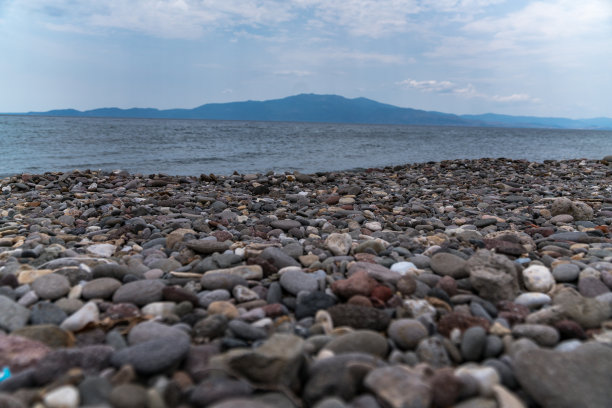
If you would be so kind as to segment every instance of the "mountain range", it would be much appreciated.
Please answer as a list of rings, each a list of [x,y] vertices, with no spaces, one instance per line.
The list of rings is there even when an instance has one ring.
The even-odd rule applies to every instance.
[[[50,116],[135,118],[196,119],[262,121],[343,123],[458,126],[520,127],[529,128],[590,129],[612,129],[612,118],[575,119],[501,115],[492,113],[479,115],[458,115],[400,107],[382,103],[362,97],[351,99],[336,95],[301,94],[280,99],[261,101],[251,101],[224,103],[210,103],[191,109],[174,109],[162,110],[151,108],[133,108],[129,109],[105,108],[83,111],[68,109],[43,112],[28,112],[23,115]]]

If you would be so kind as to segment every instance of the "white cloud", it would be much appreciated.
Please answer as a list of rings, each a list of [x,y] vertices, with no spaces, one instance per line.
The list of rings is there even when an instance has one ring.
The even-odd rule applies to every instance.
[[[472,84],[462,85],[446,80],[441,81],[435,80],[425,80],[419,81],[412,79],[406,79],[395,84],[408,89],[415,89],[422,92],[445,94],[451,94],[463,98],[477,98],[493,102],[504,103],[532,102],[536,102],[539,100],[524,93],[520,93],[508,95],[488,95],[478,91]]]
[[[312,72],[304,70],[280,70],[274,72],[274,75],[283,76],[302,77],[311,76]]]

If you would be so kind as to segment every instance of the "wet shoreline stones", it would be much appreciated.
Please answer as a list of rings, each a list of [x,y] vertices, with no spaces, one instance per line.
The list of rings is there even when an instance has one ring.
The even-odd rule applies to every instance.
[[[15,407],[237,407],[241,406],[282,407],[458,407],[603,406],[609,402],[612,338],[612,167],[602,161],[582,160],[531,162],[501,158],[424,163],[355,172],[209,175],[189,177],[87,171],[18,175],[0,180],[0,367],[11,371],[0,383],[0,405]]]

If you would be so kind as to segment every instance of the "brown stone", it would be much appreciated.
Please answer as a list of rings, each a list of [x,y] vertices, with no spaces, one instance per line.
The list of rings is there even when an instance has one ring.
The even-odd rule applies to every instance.
[[[334,281],[331,287],[332,291],[341,298],[347,299],[355,295],[370,296],[377,284],[376,280],[368,276],[367,271],[358,271],[348,278],[349,279]]]
[[[33,366],[52,350],[43,343],[25,337],[12,335],[0,335],[0,366],[9,366],[13,374]]]

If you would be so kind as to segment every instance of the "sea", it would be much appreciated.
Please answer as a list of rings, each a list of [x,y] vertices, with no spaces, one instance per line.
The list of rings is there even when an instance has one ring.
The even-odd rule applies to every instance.
[[[179,175],[254,173],[298,171],[304,173],[344,170],[355,170],[413,163],[459,159],[496,158],[524,159],[534,161],[586,158],[599,159],[612,153],[612,131],[469,127],[268,122],[154,119],[94,118],[16,116],[0,116],[0,177],[23,173],[38,174],[51,171],[94,170],[125,170],[131,173]]]

